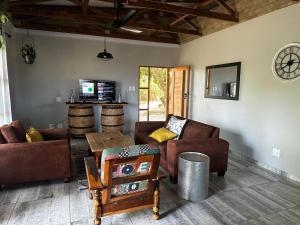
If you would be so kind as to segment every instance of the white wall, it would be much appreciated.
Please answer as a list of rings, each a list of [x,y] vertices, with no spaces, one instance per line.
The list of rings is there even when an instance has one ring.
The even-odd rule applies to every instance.
[[[35,40],[37,55],[36,62],[32,65],[28,65],[23,62],[20,52],[23,37],[26,33],[23,31],[16,33],[14,41],[8,46],[11,56],[9,59],[11,67],[16,60],[16,67],[9,72],[12,95],[13,111],[13,118],[23,120],[27,126],[32,125],[38,127],[47,127],[51,123],[55,123],[67,119],[67,111],[68,107],[63,103],[56,103],[56,97],[61,96],[65,102],[69,97],[70,89],[79,89],[78,78],[115,80],[122,91],[123,100],[127,101],[129,104],[126,108],[125,114],[126,122],[126,130],[133,130],[134,124],[137,120],[138,116],[137,106],[138,100],[138,70],[140,65],[169,66],[173,66],[177,64],[178,50],[178,46],[172,45],[150,43],[119,40],[115,39],[108,40],[108,51],[112,53],[115,58],[111,61],[103,62],[95,56],[103,49],[103,39],[89,36],[73,35],[44,32],[31,32]],[[136,92],[128,92],[128,86],[136,86]],[[100,110],[96,110],[97,115]]]
[[[227,29],[185,44],[180,47],[179,60],[181,65],[191,64],[193,72],[192,103],[191,118],[221,127],[221,136],[230,142],[230,149],[235,152],[239,152],[264,164],[285,171],[300,181],[300,147],[299,143],[300,131],[300,104],[299,100],[300,92],[300,80],[291,83],[285,84],[275,79],[271,70],[271,63],[275,53],[281,47],[292,42],[300,42],[300,31],[299,27],[300,15],[300,3],[231,27]],[[217,100],[204,98],[205,76],[205,66],[228,63],[237,61],[242,61],[240,92],[240,101]],[[280,159],[271,156],[273,146],[282,150]]]

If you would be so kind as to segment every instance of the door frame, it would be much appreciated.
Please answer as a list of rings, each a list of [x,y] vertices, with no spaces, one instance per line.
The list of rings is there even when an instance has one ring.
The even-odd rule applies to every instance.
[[[189,114],[190,102],[190,97],[191,85],[190,87],[191,79],[191,66],[187,65],[186,66],[182,66],[172,67],[171,70],[175,69],[179,70],[188,71],[187,75],[185,72],[183,75],[183,82],[182,97],[183,95],[182,102],[182,107],[181,111],[182,117],[188,118]],[[169,86],[168,87],[168,91],[170,91]],[[168,76],[168,79],[170,79],[170,76]],[[168,106],[168,110],[169,112],[169,108]],[[186,86],[187,84],[187,88]],[[174,104],[173,105],[174,107]]]

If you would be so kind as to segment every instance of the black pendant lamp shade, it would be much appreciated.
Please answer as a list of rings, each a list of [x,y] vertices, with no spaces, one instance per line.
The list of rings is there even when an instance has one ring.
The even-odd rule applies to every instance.
[[[104,37],[104,51],[99,53],[99,54],[96,56],[102,60],[107,61],[113,59],[113,57],[111,53],[107,52],[106,47],[106,37]]]

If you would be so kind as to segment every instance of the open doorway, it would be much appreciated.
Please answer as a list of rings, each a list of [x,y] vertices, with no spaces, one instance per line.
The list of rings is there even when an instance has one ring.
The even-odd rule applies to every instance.
[[[139,121],[165,121],[167,114],[171,113],[172,114],[184,117],[187,117],[188,113],[189,80],[190,79],[189,72],[189,67],[177,67],[173,68],[161,67],[144,66],[140,66],[139,71]]]

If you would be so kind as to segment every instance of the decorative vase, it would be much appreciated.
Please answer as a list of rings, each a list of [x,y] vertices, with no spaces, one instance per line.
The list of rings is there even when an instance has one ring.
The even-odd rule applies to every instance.
[[[122,97],[120,92],[119,91],[118,100],[117,99],[118,103],[122,103]]]

